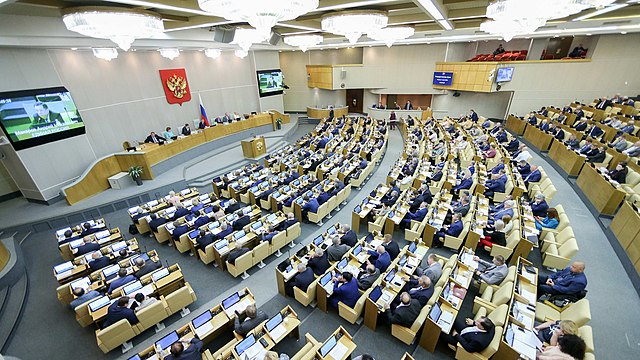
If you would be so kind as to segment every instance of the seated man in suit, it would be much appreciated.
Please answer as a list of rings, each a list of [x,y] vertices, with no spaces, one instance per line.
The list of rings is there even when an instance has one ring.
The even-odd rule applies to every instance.
[[[531,171],[531,165],[524,160],[520,160],[517,165],[517,169],[520,174],[522,177],[526,177]]]
[[[431,284],[436,284],[442,275],[442,265],[438,261],[437,257],[434,253],[430,253],[426,258],[427,263],[425,267],[422,268],[418,267],[413,278],[417,278],[417,276],[421,276],[423,275],[427,276],[430,280]]]
[[[484,196],[487,197],[493,197],[496,192],[503,193],[505,192],[505,183],[502,178],[497,178],[499,179],[490,179],[486,181],[485,185],[485,189]]]
[[[81,287],[79,287],[75,289],[74,288],[73,293],[76,297],[75,299],[70,302],[69,306],[71,310],[75,310],[75,308],[89,301],[103,295],[99,292],[95,290],[84,291],[86,290]]]
[[[228,214],[234,213],[236,211],[240,208],[240,204],[234,199],[229,200],[229,201],[225,210],[225,213]]]
[[[359,289],[364,291],[370,288],[375,281],[377,280],[380,275],[380,271],[373,265],[369,264],[366,268],[365,272],[361,272],[358,277],[357,282]]]
[[[92,260],[89,264],[89,269],[90,267],[91,271],[95,271],[103,268],[109,265],[110,261],[108,257],[102,256],[101,252],[97,251],[92,254]]]
[[[181,202],[177,202],[175,206],[176,206],[176,210],[173,215],[172,220],[176,220],[189,214],[190,212],[189,210],[185,208],[183,204]]]
[[[532,182],[538,182],[540,181],[542,176],[538,166],[534,165],[532,166],[531,167],[531,172],[523,179],[525,183],[525,184],[528,188],[529,183]]]
[[[640,155],[640,141],[636,142],[634,144],[623,151],[623,154],[625,154],[631,157],[635,157]]]
[[[341,243],[341,239],[337,236],[333,236],[332,243],[326,250],[327,256],[328,261],[339,261],[343,256],[350,248],[346,245]]]
[[[323,191],[318,195],[317,200],[318,204],[321,205],[327,202],[331,197],[331,196],[328,192],[324,191]]]
[[[415,213],[407,212],[401,221],[399,226],[403,229],[411,228],[411,221],[414,220],[420,222],[424,219],[428,211],[427,204],[426,202],[421,202],[419,209]]]
[[[389,254],[391,261],[392,261],[399,255],[400,251],[398,243],[394,241],[391,234],[385,234],[383,238],[383,242],[382,245]]]
[[[135,273],[134,276],[138,278],[139,279],[143,276],[152,272],[155,270],[160,268],[161,266],[160,262],[155,262],[150,260],[146,262],[143,258],[138,257],[135,262],[138,269]]]
[[[350,229],[350,225],[346,224],[342,224],[340,230],[337,232],[342,235],[341,238],[341,243],[346,245],[350,247],[354,247],[356,244],[358,239],[356,233],[352,230]]]
[[[102,325],[102,330],[113,324],[119,321],[124,319],[128,321],[131,325],[138,324],[138,319],[134,311],[129,308],[128,309],[128,305],[130,298],[126,296],[121,297],[115,302],[109,306],[107,315]]]
[[[232,227],[234,231],[237,231],[241,230],[252,221],[249,215],[243,215],[233,222]]]
[[[541,193],[539,193],[535,195],[534,200],[530,205],[532,212],[534,216],[542,217],[546,217],[547,215],[547,210],[549,207],[545,199],[545,195]]]
[[[591,163],[601,163],[605,160],[606,156],[606,147],[602,146],[603,147],[599,147],[595,153],[587,156],[587,161]]]
[[[480,281],[482,281],[490,285],[498,284],[502,282],[508,273],[508,267],[505,263],[505,259],[502,255],[498,255],[493,257],[492,263],[490,263],[475,256],[474,255],[474,260],[480,263],[478,267],[474,272],[475,277]]]
[[[314,253],[309,259],[307,265],[314,273],[314,274],[319,276],[325,273],[329,268],[331,266],[327,258],[326,254],[321,248],[317,248]]]
[[[158,227],[163,224],[164,224],[169,221],[166,218],[162,217],[158,217],[157,214],[151,214],[150,217],[151,219],[149,223],[149,226],[154,233],[158,233]]]
[[[591,127],[585,131],[587,137],[595,138],[596,139],[603,135],[605,133],[604,132],[601,128],[594,124]]]
[[[193,227],[195,228],[199,228],[206,224],[210,222],[211,220],[204,212],[203,210],[198,210],[195,215],[199,217],[194,221]]]
[[[306,292],[310,284],[315,280],[315,276],[313,270],[302,263],[297,265],[297,272],[295,276],[291,280],[286,283],[285,288],[285,292],[288,296],[293,297],[294,295],[294,287],[298,288],[304,292]]]
[[[567,146],[574,150],[579,148],[579,142],[580,142],[574,134],[570,134],[568,138],[564,142]]]
[[[178,341],[171,345],[170,354],[164,357],[164,360],[198,360],[202,359],[201,350],[202,352],[203,343],[201,340],[194,338]],[[186,350],[184,346],[188,346]]]
[[[278,234],[278,232],[273,226],[269,225],[267,229],[261,236],[261,241],[265,241],[269,242],[270,245],[272,242],[273,237]]]
[[[451,191],[457,192],[460,190],[469,190],[473,183],[472,176],[472,175],[468,170],[464,170],[464,174],[462,179],[459,184],[453,187]]]
[[[243,255],[251,251],[251,249],[245,247],[241,247],[230,252],[228,256],[226,261],[231,264],[235,265],[237,259]]]
[[[204,251],[207,246],[211,244],[216,240],[215,236],[211,233],[206,232],[206,231],[201,229],[199,233],[199,235],[196,239],[196,249],[199,249]]]
[[[86,235],[83,239],[83,244],[76,248],[75,251],[75,256],[79,256],[87,254],[91,252],[100,250],[100,246],[97,242],[93,242],[91,238],[87,236]]]
[[[585,265],[583,262],[575,261],[569,266],[564,269],[547,276],[539,275],[538,284],[538,295],[542,295],[546,294],[553,295],[576,295],[582,292],[587,287],[587,279],[584,273]]]
[[[307,195],[305,195],[304,198],[304,202],[301,208],[302,212],[302,215],[303,219],[308,220],[308,214],[309,212],[313,213],[317,213],[320,205],[317,199],[312,197],[311,198]]]
[[[135,276],[133,275],[129,275],[127,274],[127,270],[123,268],[121,268],[118,272],[118,278],[117,278],[111,282],[108,289],[108,293],[110,294],[116,289],[120,287],[129,283],[137,280]]]
[[[224,222],[220,225],[220,230],[221,230],[218,234],[214,235],[214,241],[223,239],[234,231],[232,227],[228,225],[228,223]]]
[[[262,311],[258,311],[255,304],[249,304],[242,313],[236,311],[236,316],[234,320],[234,331],[240,335],[244,337],[245,336],[262,322],[268,319],[267,314]]]
[[[451,335],[447,334],[441,334],[441,338],[446,342],[456,348],[458,343],[469,353],[479,352],[487,348],[493,339],[495,331],[495,327],[492,321],[484,316],[475,321],[469,318],[462,320],[462,316],[457,316],[452,327],[453,331]]]
[[[297,223],[298,221],[295,217],[294,212],[293,214],[292,212],[287,214],[287,219],[278,225],[277,229],[281,231],[285,231],[287,229],[291,226]]]
[[[339,301],[343,303],[347,306],[353,308],[360,296],[356,280],[351,273],[346,271],[333,279],[333,292],[329,299],[329,305],[334,308],[338,308]]]
[[[405,279],[407,282],[403,288],[403,290],[408,292],[412,299],[417,299],[421,307],[425,306],[435,291],[431,281],[429,277],[425,275],[421,275],[418,279]]]
[[[397,200],[399,196],[399,192],[394,190],[392,190],[392,191],[384,195],[381,200],[382,204],[383,204],[387,206],[392,206]]]
[[[186,223],[184,219],[179,219],[179,220],[173,222],[174,227],[175,227],[172,234],[172,237],[174,241],[178,241],[181,235],[185,234],[189,231],[189,227],[187,223]]]
[[[452,221],[450,225],[445,225],[441,230],[437,231],[433,238],[433,247],[438,248],[444,246],[444,237],[447,235],[455,237],[458,237],[461,233],[464,227],[461,220],[462,218],[461,214],[455,213],[452,217]]]
[[[417,299],[411,297],[408,292],[403,292],[400,296],[400,302],[392,312],[389,302],[385,304],[385,313],[388,323],[395,324],[406,327],[411,327],[413,323],[419,315],[422,307]]]
[[[132,220],[134,224],[139,224],[139,219],[145,216],[147,216],[147,214],[143,208],[139,207],[136,212],[136,214],[132,216]],[[89,228],[91,228],[89,224],[87,223],[85,223],[85,225],[89,225]],[[99,229],[96,229],[96,231],[99,231]],[[89,234],[93,232],[88,233]]]
[[[381,245],[377,247],[376,251],[370,250],[368,251],[369,255],[369,258],[366,263],[368,265],[374,265],[381,273],[385,272],[391,263],[390,255],[386,250],[384,246]]]
[[[154,132],[151,132],[149,136],[148,135],[144,142],[147,143],[157,143],[166,141],[167,140],[163,137],[158,135]]]
[[[81,232],[81,236],[87,236],[94,233],[101,231],[101,228],[96,227],[92,227],[90,223],[89,222],[85,222],[82,226],[83,227],[83,231]],[[134,215],[134,222],[136,219],[137,214],[135,217]],[[140,210],[141,210],[141,208],[137,209]],[[139,215],[138,219],[140,217]]]

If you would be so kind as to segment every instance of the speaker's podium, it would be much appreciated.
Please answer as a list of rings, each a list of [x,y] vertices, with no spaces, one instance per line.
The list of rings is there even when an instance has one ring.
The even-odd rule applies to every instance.
[[[250,158],[255,159],[262,155],[266,154],[266,144],[263,136],[255,137],[249,140],[241,141],[242,146],[243,154],[245,158]]]

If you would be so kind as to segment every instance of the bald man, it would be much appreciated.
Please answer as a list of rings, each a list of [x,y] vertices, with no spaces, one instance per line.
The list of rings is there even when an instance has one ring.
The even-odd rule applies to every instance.
[[[560,271],[554,273],[549,276],[543,276],[539,275],[538,284],[538,295],[570,295],[575,296],[582,292],[587,287],[587,279],[584,273],[585,265],[582,261],[575,261],[568,267]]]

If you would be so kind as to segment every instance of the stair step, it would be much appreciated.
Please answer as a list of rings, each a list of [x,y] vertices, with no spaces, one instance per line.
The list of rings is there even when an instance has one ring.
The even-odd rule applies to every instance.
[[[6,299],[0,313],[0,352],[5,352],[12,335],[14,328],[16,328],[22,315],[22,311],[25,305],[28,288],[28,280],[25,272],[15,284],[8,288],[7,298]]]
[[[1,316],[4,306],[5,303],[8,298],[9,294],[9,287],[4,287],[6,288],[0,289],[0,318],[1,320]]]

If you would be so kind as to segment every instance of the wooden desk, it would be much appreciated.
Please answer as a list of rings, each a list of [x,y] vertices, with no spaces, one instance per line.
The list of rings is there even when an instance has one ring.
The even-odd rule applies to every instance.
[[[331,109],[325,108],[307,107],[307,116],[310,118],[319,119],[328,118]],[[333,107],[334,113],[334,118],[340,117],[348,115],[348,109],[347,105],[342,107]]]
[[[435,322],[428,316],[427,317],[421,335],[419,344],[429,352],[434,352],[439,339],[440,334],[442,330],[439,325]],[[450,312],[454,314],[452,322],[457,316],[458,311],[452,307],[446,302],[439,299],[438,301],[440,305],[443,312],[446,311]]]
[[[553,136],[544,132],[536,127],[528,125],[525,130],[524,134],[524,138],[533,146],[537,148],[541,151],[547,151],[553,139]]]
[[[638,272],[640,273],[640,214],[634,209],[630,203],[625,201],[609,226],[625,251]]]
[[[316,358],[322,360],[343,360],[350,359],[353,352],[357,346],[353,341],[352,336],[341,326],[327,339],[330,339],[335,336],[341,336],[336,343],[342,345],[347,348],[347,350],[342,357],[336,358],[331,356],[333,350],[329,352],[325,357],[321,356],[319,350],[316,353]]]
[[[517,135],[521,135],[520,136],[524,134],[527,123],[526,121],[517,117],[513,115],[509,115],[506,121],[505,125],[506,129],[507,129],[513,132]]]
[[[126,172],[132,166],[140,165],[143,169],[142,179],[150,180],[154,178],[152,166],[160,162],[210,141],[232,134],[260,126],[272,124],[272,115],[268,113],[253,115],[245,120],[238,121],[225,125],[219,125],[207,128],[197,133],[184,137],[180,137],[175,141],[167,143],[161,146],[157,144],[142,144],[139,151],[116,153],[105,157],[93,163],[73,184],[62,189],[68,203],[72,205],[84,199],[110,188],[107,178],[122,171]]]
[[[241,141],[242,148],[244,157],[247,158],[253,159],[257,158],[262,155],[266,154],[266,144],[263,136],[255,137],[249,140]]]
[[[555,161],[568,175],[574,177],[578,176],[584,164],[586,159],[573,150],[568,149],[566,145],[562,144],[560,141],[554,140],[549,151],[549,157]]]
[[[608,181],[591,166],[584,166],[581,171],[576,183],[585,194],[597,211],[605,215],[614,215],[618,207],[623,201],[625,196],[625,192],[614,186]]]

